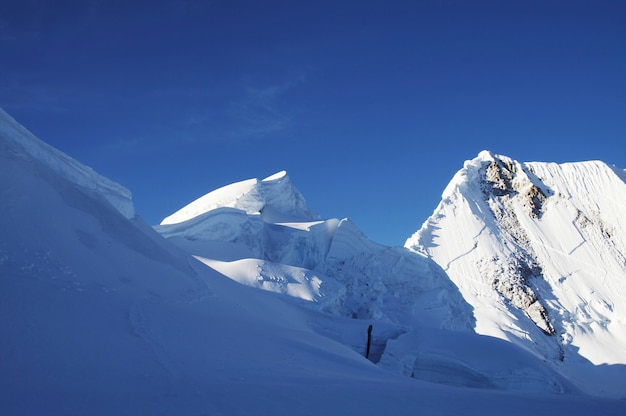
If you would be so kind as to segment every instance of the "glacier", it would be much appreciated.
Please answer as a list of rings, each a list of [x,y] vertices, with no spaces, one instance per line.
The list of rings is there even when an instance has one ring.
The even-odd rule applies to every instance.
[[[455,287],[436,263],[424,256],[401,247],[387,247],[371,241],[348,219],[333,218],[322,220],[306,206],[303,196],[292,184],[286,172],[282,171],[263,180],[249,179],[217,189],[199,198],[163,220],[155,229],[167,239],[213,268],[241,283],[307,300],[304,304],[333,315],[359,319],[369,319],[391,322],[400,328],[411,327],[414,323],[446,329],[471,331],[474,324],[471,308],[464,301]],[[229,248],[225,259],[219,247],[226,244]]]
[[[440,267],[424,255],[372,243],[348,220],[322,220],[289,203],[274,209],[237,203],[209,210],[204,206],[181,223],[165,225],[172,234],[164,238],[133,212],[130,192],[61,152],[44,144],[2,111],[0,123],[0,414],[109,415],[138,415],[351,414],[499,414],[505,409],[511,415],[588,414],[622,415],[625,401],[585,395],[534,355],[509,342],[472,332],[475,313]],[[367,309],[359,273],[383,269],[393,262],[398,272],[414,266],[423,282],[374,282],[384,299]],[[227,222],[220,241],[194,237],[194,233]],[[272,290],[257,290],[228,278],[236,273],[247,279],[259,277]],[[373,341],[377,364],[363,357],[367,327],[374,324]],[[255,243],[245,237],[263,233],[269,245]],[[283,244],[306,248],[303,254],[290,253]],[[332,296],[343,296],[354,303],[341,306]],[[412,301],[403,290],[421,295],[421,301]],[[328,296],[326,311],[318,310]],[[413,313],[421,308],[427,319]],[[287,175],[270,178],[284,181]],[[189,248],[201,254],[189,255]]]

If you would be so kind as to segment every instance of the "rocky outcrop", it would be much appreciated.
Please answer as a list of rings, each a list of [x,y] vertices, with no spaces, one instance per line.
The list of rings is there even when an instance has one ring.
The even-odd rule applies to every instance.
[[[525,209],[525,214],[536,219],[541,217],[546,194],[539,185],[532,181],[528,172],[519,164],[511,160],[494,157],[494,159],[484,167],[481,173],[481,187],[484,197],[496,220],[503,235],[515,248],[507,257],[502,259],[497,256],[482,259],[477,266],[484,279],[499,293],[515,307],[522,310],[545,334],[554,335],[555,329],[548,316],[548,312],[531,286],[531,279],[541,279],[543,272],[527,236],[519,221],[516,210],[513,205],[513,200],[517,199]]]

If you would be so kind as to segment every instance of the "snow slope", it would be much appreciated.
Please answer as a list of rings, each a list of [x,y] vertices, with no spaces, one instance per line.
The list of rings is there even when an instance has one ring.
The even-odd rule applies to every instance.
[[[505,409],[512,415],[568,413],[622,415],[624,401],[523,391],[513,392],[447,386],[401,377],[376,367],[352,347],[363,340],[368,321],[334,317],[301,307],[275,294],[245,287],[204,266],[155,233],[139,218],[122,213],[109,199],[112,189],[121,189],[74,161],[71,173],[64,169],[68,157],[57,151],[38,153],[40,143],[3,113],[0,123],[0,378],[0,415],[137,415],[352,414],[496,414]]]
[[[562,163],[523,163],[485,151],[464,165],[444,191],[441,202],[432,215],[406,243],[407,248],[427,255],[441,265],[473,308],[476,319],[476,332],[510,341],[547,360],[587,393],[621,397],[626,396],[626,304],[626,190],[623,173],[601,162]]]

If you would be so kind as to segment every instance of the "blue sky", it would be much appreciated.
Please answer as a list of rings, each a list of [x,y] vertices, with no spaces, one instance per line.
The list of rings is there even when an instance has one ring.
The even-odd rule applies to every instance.
[[[622,1],[198,1],[70,1],[4,0],[0,6],[0,106],[42,139],[132,190],[137,211],[151,225],[210,190],[239,180],[270,175],[284,168],[312,208],[324,217],[349,217],[375,241],[400,246],[435,209],[444,188],[463,163],[485,149],[523,161],[561,162],[599,159],[626,169],[626,2]]]

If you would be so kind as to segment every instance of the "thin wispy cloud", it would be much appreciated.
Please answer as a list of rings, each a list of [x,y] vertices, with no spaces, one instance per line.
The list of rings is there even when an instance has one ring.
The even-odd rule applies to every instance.
[[[185,102],[192,97],[194,102],[187,111],[178,111],[178,130],[170,137],[171,145],[177,145],[181,143],[202,145],[207,143],[234,142],[246,142],[280,137],[297,123],[295,118],[281,101],[306,78],[299,76],[283,82],[266,85],[253,85],[249,83],[219,95],[210,89],[170,88],[158,91],[158,95],[174,100],[179,99]]]
[[[228,110],[229,115],[233,120],[236,127],[229,136],[235,139],[255,140],[268,138],[272,136],[277,136],[291,129],[297,122],[293,114],[282,101],[290,95],[298,87],[307,81],[312,68],[300,68],[280,82],[268,85],[254,85],[250,82],[245,86],[243,95],[237,99],[231,101]]]
[[[229,112],[236,124],[235,134],[239,135],[246,139],[263,138],[268,135],[286,130],[292,123],[292,117],[279,105],[278,100],[292,88],[294,84],[290,81],[282,84],[263,87],[247,87],[245,94],[241,99],[231,102],[229,108]]]

